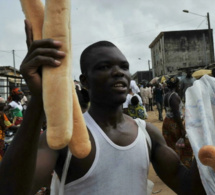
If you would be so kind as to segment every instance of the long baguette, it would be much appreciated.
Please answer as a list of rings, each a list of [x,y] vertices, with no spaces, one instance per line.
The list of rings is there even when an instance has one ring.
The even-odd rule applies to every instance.
[[[61,66],[57,67],[58,68],[43,67],[43,95],[44,107],[47,119],[47,141],[50,148],[55,149],[59,149],[63,148],[67,146],[72,136],[73,123],[72,110],[72,99],[71,84],[70,80],[71,76],[71,63],[70,28],[70,0],[46,0],[45,13],[45,18],[43,28],[43,38],[50,38],[61,41],[63,45],[61,49],[67,54],[65,58],[61,61]]]
[[[73,113],[75,113],[73,116],[73,133],[72,138],[69,143],[69,148],[72,154],[76,157],[82,159],[80,158],[85,158],[90,153],[91,149],[91,143],[89,139],[89,135],[86,126],[82,113],[79,103],[75,88],[74,82],[71,80],[72,87],[73,101]]]
[[[71,80],[73,96],[73,109],[74,113],[73,117],[74,123],[74,133],[72,139],[70,140],[69,147],[74,156],[78,158],[83,158],[87,156],[90,152],[91,150],[91,144],[89,140],[89,136],[83,117],[75,89],[73,81]],[[32,0],[30,4],[29,2],[31,1],[27,0],[20,0],[26,17],[31,23],[34,27],[33,30],[34,38],[38,39],[42,39],[42,28],[44,16],[44,7],[41,1],[39,0]],[[71,41],[71,33],[69,33],[69,44]],[[56,143],[59,140],[55,140]],[[70,50],[71,48],[71,43],[70,45]]]
[[[44,6],[41,0],[20,0],[23,12],[24,12],[26,19],[27,19],[31,22],[33,33],[33,39],[36,40],[41,40],[42,38],[42,30],[44,18]]]

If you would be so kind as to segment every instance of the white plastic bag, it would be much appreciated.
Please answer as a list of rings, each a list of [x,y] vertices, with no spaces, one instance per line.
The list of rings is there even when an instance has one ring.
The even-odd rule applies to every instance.
[[[200,174],[201,179],[204,187],[206,191],[207,195],[215,195],[215,172],[209,167],[205,166],[200,162],[198,157],[198,153],[201,147],[205,145],[215,145],[215,78],[205,75],[199,80],[195,81],[192,87],[188,88],[186,92],[185,117],[185,121],[187,134],[191,144],[196,159]]]

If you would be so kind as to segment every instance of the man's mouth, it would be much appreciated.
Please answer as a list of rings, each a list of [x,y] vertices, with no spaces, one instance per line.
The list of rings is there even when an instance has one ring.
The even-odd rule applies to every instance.
[[[126,83],[122,82],[118,82],[113,85],[113,89],[119,91],[123,92],[127,91],[127,87]]]
[[[115,84],[114,87],[125,87],[125,85],[123,84]]]

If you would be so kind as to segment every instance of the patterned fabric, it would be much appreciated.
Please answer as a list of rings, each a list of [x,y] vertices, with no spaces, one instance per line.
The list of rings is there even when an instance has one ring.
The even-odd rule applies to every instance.
[[[182,136],[180,128],[176,122],[173,118],[168,118],[166,117],[163,123],[162,132],[168,146],[174,150],[179,156],[181,161],[185,166],[189,168],[191,166],[192,162],[193,152],[190,144],[188,139],[186,137],[185,140],[185,148],[179,148],[181,149],[176,148],[175,144],[181,137]]]
[[[5,114],[3,115],[4,117],[4,123],[7,128],[12,126],[11,122],[9,120]]]
[[[136,105],[136,106],[129,104],[128,107],[128,112],[129,116],[130,116],[134,119],[138,118],[142,119],[146,119],[147,118],[146,111],[144,106],[140,104]]]
[[[16,95],[23,94],[23,92],[18,88],[14,88],[13,90],[12,88],[11,95]]]
[[[185,114],[186,126],[186,130],[196,158],[202,183],[207,194],[208,195],[215,195],[215,173],[212,168],[203,165],[200,161],[198,157],[198,153],[201,147],[205,145],[211,145],[215,146],[215,87],[215,78],[205,75],[198,80],[194,82],[193,86],[188,88],[186,92],[186,105],[185,103],[186,110]]]
[[[4,113],[2,112],[0,112],[0,162],[3,157],[4,153],[5,142],[4,144],[5,134],[6,127],[4,121]]]
[[[10,109],[10,113],[13,118],[16,117],[23,117],[22,111],[18,108],[14,108],[16,109]]]
[[[0,162],[2,158],[4,154],[5,141],[4,143],[5,134],[1,129],[0,132]]]
[[[14,117],[13,122],[14,125],[16,126],[21,124],[23,120],[23,117]]]

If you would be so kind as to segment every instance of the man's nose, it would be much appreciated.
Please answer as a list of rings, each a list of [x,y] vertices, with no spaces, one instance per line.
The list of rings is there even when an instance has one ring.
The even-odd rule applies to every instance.
[[[124,76],[124,72],[123,69],[119,68],[121,67],[117,65],[113,67],[112,71],[112,75],[115,76]]]

